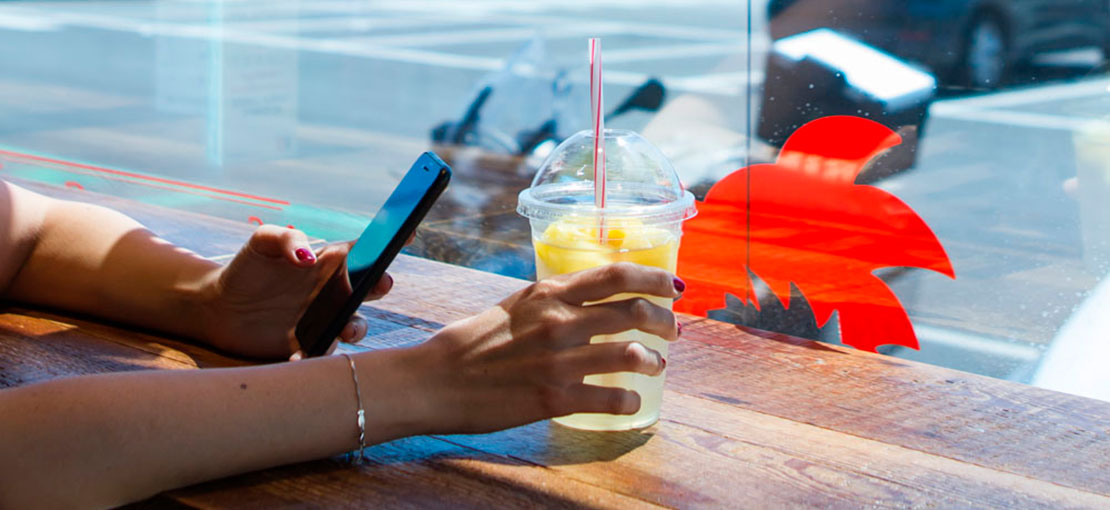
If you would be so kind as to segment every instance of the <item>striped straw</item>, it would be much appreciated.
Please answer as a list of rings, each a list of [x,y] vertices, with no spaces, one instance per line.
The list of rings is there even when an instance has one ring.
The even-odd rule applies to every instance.
[[[590,85],[590,99],[591,115],[594,122],[594,130],[595,140],[593,157],[594,167],[594,189],[595,207],[600,208],[606,207],[606,169],[604,135],[604,127],[601,44],[599,38],[589,38]],[[603,244],[607,238],[603,217],[600,232],[600,240]]]

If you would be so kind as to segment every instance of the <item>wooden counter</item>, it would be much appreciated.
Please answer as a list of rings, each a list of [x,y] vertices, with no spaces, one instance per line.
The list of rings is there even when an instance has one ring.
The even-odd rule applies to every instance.
[[[697,317],[684,317],[684,337],[671,348],[662,420],[646,430],[620,433],[585,433],[542,422],[488,435],[415,437],[369,448],[370,465],[354,467],[335,459],[282,467],[173,491],[132,506],[156,508],[615,507],[713,507],[744,508],[815,507],[1110,508],[1110,404],[903,360],[766,333]],[[180,341],[57,313],[9,306],[0,308],[0,387],[12,387],[63,376],[143,369],[195,369],[244,363]],[[370,349],[419,343],[442,325],[484,309],[528,282],[402,255],[391,269],[397,283],[388,298],[361,309],[372,325],[362,347]],[[86,197],[121,209],[178,243],[216,259],[225,260],[249,236],[250,226],[90,194]]]

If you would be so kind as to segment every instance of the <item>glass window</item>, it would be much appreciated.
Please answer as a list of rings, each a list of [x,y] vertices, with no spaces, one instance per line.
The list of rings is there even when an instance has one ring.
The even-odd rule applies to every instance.
[[[517,194],[557,143],[589,125],[587,37],[603,39],[606,127],[637,130],[666,154],[700,203],[701,215],[688,223],[678,267],[693,291],[685,308],[718,319],[992,376],[1110,400],[1110,380],[1100,376],[1100,364],[1110,359],[1110,215],[1110,94],[1106,58],[1110,43],[1110,4],[1103,0],[753,0],[457,1],[139,0],[80,2],[7,1],[0,10],[0,177],[123,197],[244,222],[292,225],[328,240],[356,237],[418,154],[433,149],[455,167],[455,180],[420,230],[410,253],[523,278],[535,273],[528,222],[515,212]]]

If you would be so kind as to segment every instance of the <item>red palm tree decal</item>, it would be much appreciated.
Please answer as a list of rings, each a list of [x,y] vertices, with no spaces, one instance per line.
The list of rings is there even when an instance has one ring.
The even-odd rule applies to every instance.
[[[675,303],[676,310],[700,315],[724,307],[726,292],[759,307],[749,272],[762,279],[787,308],[793,282],[812,306],[818,327],[824,326],[834,311],[838,311],[842,342],[868,352],[885,343],[919,348],[908,314],[886,284],[872,273],[878,268],[900,266],[925,268],[956,278],[943,246],[923,220],[900,199],[879,188],[853,183],[867,162],[885,150],[902,142],[900,136],[877,122],[851,116],[834,116],[816,120],[799,128],[784,145],[776,163],[755,165],[736,171],[714,185],[698,205],[699,215],[687,222],[679,257],[679,274],[689,285],[683,299]]]

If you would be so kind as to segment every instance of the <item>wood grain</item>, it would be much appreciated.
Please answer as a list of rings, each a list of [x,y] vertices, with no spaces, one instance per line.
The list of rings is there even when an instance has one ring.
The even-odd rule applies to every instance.
[[[669,362],[668,388],[677,392],[708,398],[730,405],[908,448],[1101,494],[1110,494],[1110,407],[1103,402],[845,348],[760,332],[733,325],[686,316],[683,339],[672,347]],[[527,283],[418,259],[406,259],[394,267],[398,278],[410,281],[368,311],[379,309],[398,315],[415,314],[447,323],[485,308]],[[1050,438],[1051,449],[1029,447],[1031,438]]]
[[[671,347],[662,421],[649,429],[619,433],[581,432],[544,422],[486,435],[408,438],[368,449],[372,463],[355,469],[333,459],[276,468],[169,492],[131,508],[186,508],[541,507],[641,507],[1012,508],[1110,508],[1110,404],[902,360],[772,334],[684,315],[684,338]],[[143,369],[194,369],[247,363],[185,342],[58,313],[10,307],[0,308],[0,388],[64,376]],[[529,282],[402,255],[392,266],[395,288],[385,299],[361,307],[370,324],[370,337],[351,349],[398,347],[421,342],[444,325],[490,307]],[[120,204],[143,222],[170,222],[169,240],[199,246],[198,252],[225,259],[249,236],[252,226],[168,212],[150,205]]]

